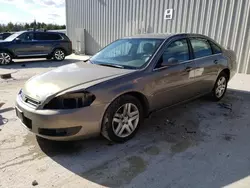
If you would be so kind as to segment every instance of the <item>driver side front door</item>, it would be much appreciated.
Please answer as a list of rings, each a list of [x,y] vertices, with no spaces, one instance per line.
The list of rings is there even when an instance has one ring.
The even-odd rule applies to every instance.
[[[153,71],[154,79],[151,86],[153,89],[153,103],[154,109],[158,109],[176,104],[177,103],[184,101],[195,96],[197,93],[198,88],[196,86],[196,81],[194,73],[195,73],[196,66],[195,61],[191,60],[190,51],[187,39],[183,38],[184,39],[179,39],[169,44],[164,47],[162,55],[158,63]],[[161,64],[169,60],[170,58],[174,58],[179,61],[175,64],[170,65],[162,66]]]
[[[33,45],[33,39],[34,35],[33,32],[27,32],[29,33],[24,33],[17,38],[21,39],[19,41],[15,41],[14,45],[13,43],[13,48],[15,52],[15,53],[18,57],[22,57],[31,56],[35,53],[35,49]]]

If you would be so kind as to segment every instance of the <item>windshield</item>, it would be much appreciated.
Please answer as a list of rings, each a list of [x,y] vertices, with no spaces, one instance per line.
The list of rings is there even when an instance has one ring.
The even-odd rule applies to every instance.
[[[13,34],[6,38],[5,41],[12,41],[19,36],[22,32],[17,32]]]
[[[91,63],[95,64],[111,66],[119,68],[132,69],[137,69],[141,68],[146,65],[149,60],[163,41],[163,39],[147,39],[142,38],[140,39],[136,38],[133,38],[129,39],[121,39],[114,42],[109,45],[103,49],[91,58],[90,61]]]

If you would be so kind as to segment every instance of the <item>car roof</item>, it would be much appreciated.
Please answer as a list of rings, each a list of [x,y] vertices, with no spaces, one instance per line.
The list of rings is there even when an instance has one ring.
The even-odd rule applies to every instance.
[[[204,35],[193,33],[145,33],[143,34],[137,34],[132,36],[126,37],[124,37],[124,39],[135,38],[142,38],[159,39],[165,39],[176,36],[176,37],[180,36],[181,37],[195,37],[210,38]]]
[[[34,31],[32,32],[38,33],[43,33],[56,34],[64,34],[60,32],[48,31]],[[29,31],[31,32],[33,31]]]
[[[61,32],[51,31],[35,31],[29,30],[31,31],[27,30],[29,31],[19,31],[14,33],[18,33],[20,34],[25,33],[47,33],[52,34],[50,33],[55,34],[65,34]]]
[[[132,36],[124,37],[125,38],[145,38],[160,39],[165,39],[171,36],[171,34],[165,33],[145,33],[143,34],[137,34]]]

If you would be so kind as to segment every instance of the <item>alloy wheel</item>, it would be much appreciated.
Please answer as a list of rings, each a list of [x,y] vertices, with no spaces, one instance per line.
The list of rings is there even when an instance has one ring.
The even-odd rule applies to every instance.
[[[65,53],[61,50],[56,50],[55,55],[54,54],[55,59],[60,61],[64,59],[65,57]]]
[[[128,136],[132,134],[134,132],[138,125],[139,121],[139,111],[136,105],[135,105],[131,103],[127,103],[123,105],[116,111],[116,112],[113,118],[112,123],[112,127],[114,132],[116,136],[123,138]]]
[[[227,80],[225,80],[227,79],[223,76],[219,78],[217,82],[217,86],[215,90],[215,94],[217,98],[218,98],[222,97],[226,89]]]
[[[5,65],[10,63],[11,61],[11,56],[7,53],[0,53],[0,64]]]

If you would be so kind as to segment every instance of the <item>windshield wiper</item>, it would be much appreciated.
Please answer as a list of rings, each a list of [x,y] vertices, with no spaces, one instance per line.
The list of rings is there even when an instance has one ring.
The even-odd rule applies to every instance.
[[[115,64],[108,64],[102,63],[100,64],[96,64],[98,65],[112,67],[124,69],[124,66]]]
[[[93,64],[90,59],[87,59],[82,61],[86,63],[87,62],[91,62],[89,63]]]

